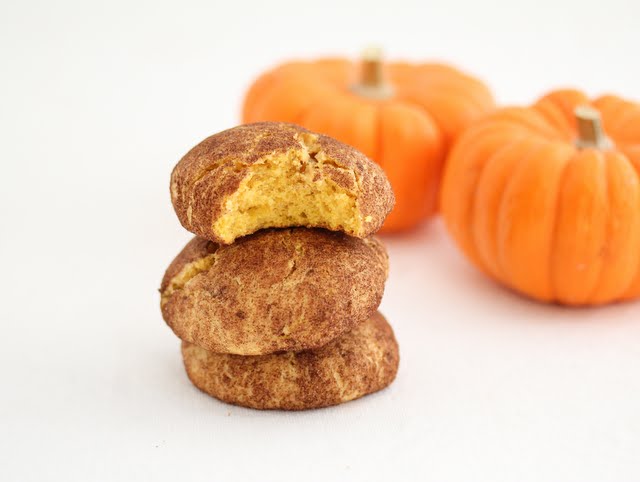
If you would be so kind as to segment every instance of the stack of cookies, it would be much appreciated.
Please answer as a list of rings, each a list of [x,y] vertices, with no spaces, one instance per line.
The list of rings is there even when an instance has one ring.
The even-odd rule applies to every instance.
[[[295,125],[279,123],[259,123],[240,126],[209,137],[189,151],[176,166],[171,177],[171,198],[181,224],[196,235],[168,267],[160,288],[162,316],[182,342],[182,353],[188,377],[199,389],[223,401],[252,408],[299,410],[333,405],[352,400],[387,387],[395,377],[399,363],[398,347],[391,328],[378,310],[388,272],[388,258],[382,243],[371,235],[380,227],[395,201],[384,171],[358,151],[329,137],[313,133]]]

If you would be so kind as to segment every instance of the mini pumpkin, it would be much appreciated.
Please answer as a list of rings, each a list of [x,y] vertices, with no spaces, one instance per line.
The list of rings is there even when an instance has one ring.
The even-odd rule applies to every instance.
[[[640,297],[640,106],[609,94],[591,101],[581,92],[574,90],[553,91],[528,108],[507,108],[497,111],[468,129],[459,139],[448,158],[441,196],[442,213],[449,231],[470,260],[492,278],[519,292],[538,300],[574,305],[594,305]]]
[[[446,65],[397,63],[383,65],[379,50],[369,49],[360,64],[344,59],[325,59],[308,62],[293,62],[282,65],[258,78],[246,94],[243,110],[243,122],[269,121],[283,121],[295,123],[338,139],[355,147],[382,166],[395,192],[396,206],[384,224],[383,231],[394,231],[410,228],[436,211],[438,191],[443,163],[448,147],[460,131],[470,123],[494,107],[490,91],[481,82]]]

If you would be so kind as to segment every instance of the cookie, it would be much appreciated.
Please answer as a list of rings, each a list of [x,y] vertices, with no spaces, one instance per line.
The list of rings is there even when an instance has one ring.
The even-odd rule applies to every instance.
[[[171,175],[171,198],[179,220],[186,229],[201,237],[223,244],[231,244],[236,238],[270,227],[318,227],[344,232],[352,236],[364,238],[378,230],[395,203],[390,184],[381,168],[359,151],[330,137],[314,133],[293,124],[269,122],[261,122],[239,126],[213,135],[194,147],[178,162]]]
[[[164,319],[178,337],[212,352],[245,355],[262,355],[279,351],[296,351],[320,347],[350,330],[370,316],[379,306],[388,272],[388,258],[383,245],[373,237],[361,239],[321,229],[292,228],[264,230],[243,238],[231,245],[221,245],[196,237],[188,244],[167,269],[161,285],[161,306]]]
[[[381,314],[376,312],[372,317],[351,331],[325,346],[318,349],[299,352],[289,352],[260,356],[238,356],[212,353],[186,342],[181,345],[185,367],[189,378],[196,387],[214,397],[228,403],[259,409],[303,410],[340,404],[382,389],[389,385],[395,378],[399,362],[399,350],[392,329]]]

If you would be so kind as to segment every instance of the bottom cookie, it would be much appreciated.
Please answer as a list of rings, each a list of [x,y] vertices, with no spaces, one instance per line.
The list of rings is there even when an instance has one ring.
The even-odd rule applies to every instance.
[[[392,329],[380,313],[375,313],[372,317],[341,337],[318,349],[299,352],[285,352],[261,356],[246,356],[212,353],[187,342],[182,343],[182,353],[187,374],[195,386],[212,396],[228,403],[258,409],[304,410],[340,404],[383,389],[395,379],[399,362],[399,351]]]

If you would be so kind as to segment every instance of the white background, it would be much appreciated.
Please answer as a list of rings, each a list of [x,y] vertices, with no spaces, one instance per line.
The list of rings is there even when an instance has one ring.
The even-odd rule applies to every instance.
[[[438,220],[410,235],[386,239],[393,266],[382,309],[394,327],[401,347],[401,368],[390,389],[344,406],[304,413],[259,412],[223,405],[192,388],[182,369],[177,341],[161,319],[157,289],[164,269],[190,236],[180,226],[169,203],[169,170],[187,149],[209,134],[238,123],[241,95],[258,72],[286,58],[333,54],[354,55],[371,42],[384,46],[390,58],[449,60],[488,81],[501,103],[527,103],[554,86],[576,85],[593,94],[609,91],[640,100],[640,5],[637,0],[507,2],[449,0],[440,2],[271,1],[253,5],[237,1],[175,2],[1,1],[0,6],[0,320],[3,343],[0,352],[0,481],[238,480],[279,481],[373,480],[627,482],[640,480],[640,303],[631,303],[600,309],[567,309],[528,302],[484,280],[457,252]]]

